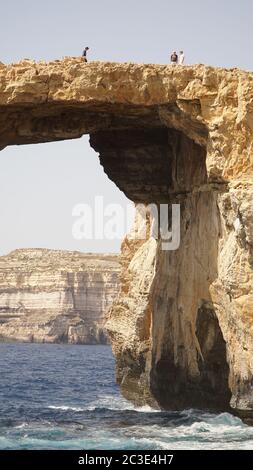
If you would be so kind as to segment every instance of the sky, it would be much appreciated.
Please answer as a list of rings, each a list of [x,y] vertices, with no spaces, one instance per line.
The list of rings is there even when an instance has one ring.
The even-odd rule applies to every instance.
[[[248,70],[253,70],[253,56],[251,52],[253,7],[252,0],[140,0],[52,0],[35,1],[31,0],[0,0],[1,21],[0,36],[0,62],[13,63],[25,58],[48,61],[68,56],[79,56],[86,45],[90,47],[88,60],[97,60],[146,63],[167,63],[172,50],[184,49],[187,64],[202,63],[229,68],[238,67]],[[104,196],[104,204],[117,203],[126,208],[129,203],[125,197],[103,172],[97,155],[89,146],[88,135],[78,140],[44,144],[7,147],[0,154],[0,255],[17,248],[27,248],[38,247],[98,252],[118,251],[120,246],[120,236],[114,240],[103,239],[79,240],[74,239],[72,233],[74,219],[71,211],[78,204],[93,204],[97,196]],[[128,229],[124,224],[123,231]]]

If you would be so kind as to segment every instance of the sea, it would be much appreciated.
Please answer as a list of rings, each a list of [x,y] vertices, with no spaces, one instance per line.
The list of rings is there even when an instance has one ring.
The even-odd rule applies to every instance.
[[[195,409],[187,409],[180,412],[155,410],[147,406],[136,407],[121,396],[119,388],[115,382],[115,363],[110,346],[65,345],[0,343],[0,449],[71,449],[75,450],[109,449],[127,450],[224,449],[253,449],[253,428],[243,423],[239,418],[227,413],[216,414]]]

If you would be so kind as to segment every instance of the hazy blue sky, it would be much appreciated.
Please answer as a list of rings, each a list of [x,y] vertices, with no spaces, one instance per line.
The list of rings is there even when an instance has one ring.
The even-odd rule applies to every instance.
[[[227,67],[237,66],[249,70],[253,69],[252,35],[253,1],[249,0],[135,0],[122,1],[110,0],[45,0],[41,1],[27,0],[0,0],[1,21],[0,36],[0,61],[10,63],[26,58],[47,60],[80,54],[84,46],[90,46],[89,60],[98,60],[166,63],[172,50],[184,49],[187,63],[204,63]],[[72,237],[72,206],[78,203],[93,202],[95,195],[104,195],[106,202],[117,202],[126,203],[126,199],[104,174],[96,154],[89,148],[88,137],[76,141],[8,148],[0,153],[0,255],[18,247],[46,247],[87,251],[111,251],[119,249],[120,241],[75,241]]]

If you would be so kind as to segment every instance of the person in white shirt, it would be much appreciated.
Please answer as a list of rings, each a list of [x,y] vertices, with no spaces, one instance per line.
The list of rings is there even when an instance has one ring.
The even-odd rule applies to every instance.
[[[185,56],[183,51],[180,51],[179,54],[178,62],[181,66],[182,65],[184,64]]]

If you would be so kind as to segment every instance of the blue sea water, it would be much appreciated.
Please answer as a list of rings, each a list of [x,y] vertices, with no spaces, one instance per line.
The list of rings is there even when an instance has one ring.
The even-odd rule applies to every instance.
[[[162,412],[153,410],[147,406],[136,408],[121,397],[114,376],[114,360],[109,346],[90,346],[0,343],[0,449],[118,449],[122,450],[163,449],[253,449],[253,428],[246,425],[238,418],[226,413],[216,414],[195,410],[187,410],[180,412]]]

